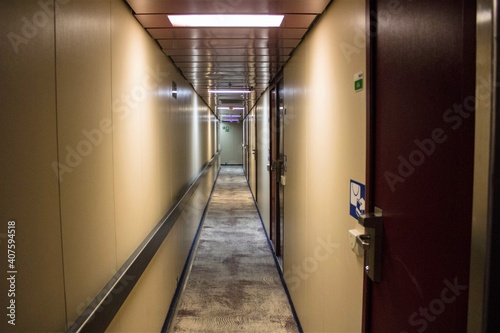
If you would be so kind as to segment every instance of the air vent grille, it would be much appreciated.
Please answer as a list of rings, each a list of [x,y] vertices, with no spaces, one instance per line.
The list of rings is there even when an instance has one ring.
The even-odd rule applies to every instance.
[[[231,106],[244,106],[244,103],[245,101],[241,99],[232,99],[220,98],[218,102],[218,105]]]

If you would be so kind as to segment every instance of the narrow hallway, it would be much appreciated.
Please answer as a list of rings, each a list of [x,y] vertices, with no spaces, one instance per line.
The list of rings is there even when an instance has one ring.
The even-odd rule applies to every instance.
[[[0,333],[124,333],[296,332],[316,333],[500,333],[500,261],[500,157],[500,0],[25,0],[0,2],[0,230]]]
[[[297,324],[294,318],[253,199],[240,166],[222,166],[200,233],[191,268],[175,314],[169,332],[298,332]]]

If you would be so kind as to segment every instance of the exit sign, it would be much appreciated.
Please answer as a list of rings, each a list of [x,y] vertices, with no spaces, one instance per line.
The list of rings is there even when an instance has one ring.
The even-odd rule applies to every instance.
[[[364,79],[363,72],[360,72],[354,75],[354,89],[356,92],[361,91],[363,90],[364,86]]]

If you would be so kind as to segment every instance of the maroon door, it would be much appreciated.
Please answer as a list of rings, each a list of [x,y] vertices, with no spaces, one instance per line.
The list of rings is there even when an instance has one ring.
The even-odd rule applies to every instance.
[[[249,148],[248,131],[248,127],[249,119],[248,118],[243,121],[243,167],[245,175],[246,180],[249,181]]]
[[[475,71],[475,1],[453,0],[371,0],[369,9],[372,33],[369,52],[370,84],[370,157],[367,189],[369,210],[379,207],[383,213],[384,234],[381,282],[367,284],[368,295],[365,301],[364,332],[380,333],[424,332],[455,333],[466,332],[471,226],[472,215]]]
[[[274,247],[275,253],[282,265],[284,240],[284,186],[281,180],[281,176],[284,175],[286,159],[284,153],[284,111],[283,88],[283,81],[281,80],[271,89],[270,96],[270,171],[271,208],[270,229],[270,238]]]
[[[281,256],[279,252],[281,247],[279,243],[280,239],[278,236],[280,233],[279,229],[280,223],[279,196],[279,171],[278,167],[279,153],[279,130],[278,132],[279,124],[278,109],[277,102],[278,98],[277,94],[278,90],[275,86],[270,92],[270,197],[271,201],[270,210],[270,238],[277,256]]]

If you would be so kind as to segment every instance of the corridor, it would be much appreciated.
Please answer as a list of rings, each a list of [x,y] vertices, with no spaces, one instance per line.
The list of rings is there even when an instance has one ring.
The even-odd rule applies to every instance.
[[[171,323],[169,332],[298,332],[298,327],[293,315],[264,230],[241,166],[222,166],[203,222],[187,281],[181,296],[176,314]]]
[[[25,0],[0,2],[0,262],[0,332],[139,333],[179,332],[436,333],[500,333],[500,285],[493,283],[500,275],[500,228],[492,222],[500,219],[500,104],[496,95],[500,88],[499,0]]]

